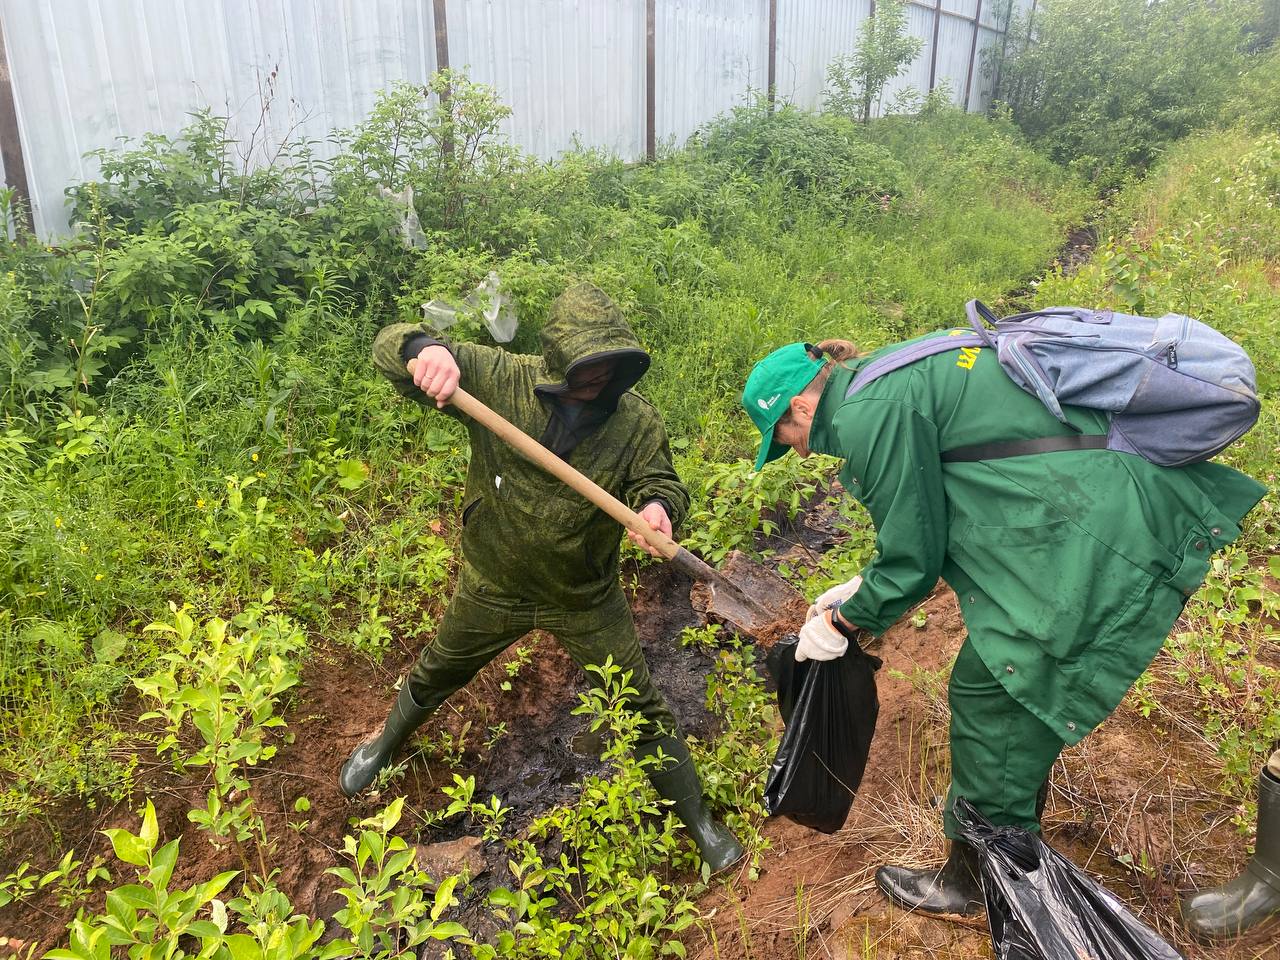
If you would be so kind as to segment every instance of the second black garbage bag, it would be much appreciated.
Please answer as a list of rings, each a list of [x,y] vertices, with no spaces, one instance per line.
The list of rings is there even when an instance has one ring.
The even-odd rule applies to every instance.
[[[955,810],[964,840],[978,849],[985,900],[996,960],[1184,960],[1183,955],[1145,924],[1138,920],[1118,898],[1031,832],[1021,827],[994,826],[963,798],[957,798]]]
[[[823,833],[833,833],[843,825],[864,772],[878,714],[875,674],[882,661],[853,645],[843,656],[829,661],[795,661],[796,637],[780,640],[768,653],[767,666],[777,686],[779,707],[786,729],[766,783],[765,798],[769,815],[781,815]]]

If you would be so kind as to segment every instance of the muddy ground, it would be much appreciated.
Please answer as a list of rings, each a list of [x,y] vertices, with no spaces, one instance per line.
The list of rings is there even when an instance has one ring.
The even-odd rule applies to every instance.
[[[985,917],[939,920],[905,913],[884,900],[873,883],[874,870],[885,862],[940,866],[945,853],[939,811],[948,786],[946,671],[967,635],[954,594],[941,581],[931,596],[869,648],[884,661],[877,677],[880,712],[867,770],[844,828],[829,837],[781,819],[767,822],[763,832],[770,846],[757,881],[736,880],[707,895],[700,906],[711,916],[711,931],[691,954],[702,960],[766,960],[770,958],[993,958]],[[1064,754],[1055,767],[1044,823],[1046,841],[1122,897],[1136,914],[1194,960],[1275,960],[1280,957],[1280,917],[1241,941],[1207,947],[1190,940],[1176,922],[1178,894],[1235,877],[1247,860],[1245,848],[1230,820],[1238,809],[1205,785],[1214,783],[1218,769],[1210,747],[1160,729],[1126,702],[1102,727]],[[819,508],[805,522],[822,528],[824,512]]]
[[[703,898],[708,921],[686,939],[689,955],[703,958],[992,957],[984,920],[951,922],[904,915],[880,898],[871,879],[875,867],[884,862],[939,863],[942,849],[937,806],[947,784],[945,670],[965,637],[952,593],[942,584],[924,604],[922,627],[905,618],[873,648],[885,662],[878,678],[882,711],[867,773],[845,827],[829,837],[781,820],[765,824],[768,847],[757,880],[738,872]],[[1046,839],[1129,901],[1142,916],[1196,959],[1280,958],[1280,921],[1246,941],[1209,950],[1185,941],[1173,918],[1177,891],[1213,883],[1238,871],[1245,855],[1229,821],[1235,810],[1201,785],[1212,780],[1213,758],[1122,707],[1105,726],[1066,754],[1055,769],[1046,822]],[[339,907],[327,869],[340,863],[341,840],[352,822],[379,809],[390,796],[346,800],[335,786],[338,767],[350,750],[381,722],[415,650],[403,642],[376,667],[344,647],[317,641],[285,714],[292,740],[255,775],[252,793],[275,844],[261,855],[298,911],[327,918]],[[416,754],[393,789],[415,812],[437,809],[447,802],[440,790],[456,772],[477,777],[477,797],[497,794],[512,811],[504,833],[511,835],[548,807],[574,798],[576,782],[599,769],[582,719],[568,713],[587,684],[561,649],[544,636],[505,692],[506,670],[501,659],[461,692],[427,728],[435,741]],[[103,855],[123,883],[126,868],[113,862],[102,829],[121,825],[135,830],[144,794],[156,804],[162,839],[183,838],[175,886],[243,865],[235,849],[215,849],[185,816],[207,789],[198,776],[181,777],[142,747],[134,797],[96,810],[74,802],[4,838],[5,862],[51,864],[69,847],[86,862]],[[710,656],[677,643],[681,629],[699,622],[688,601],[689,583],[665,566],[639,568],[633,606],[650,669],[688,733],[706,738],[716,731],[703,703]],[[73,911],[47,895],[0,911],[0,958],[5,937],[44,948],[57,944]],[[830,504],[820,503],[764,544],[781,558],[825,551],[834,540]],[[503,882],[503,845],[465,842],[459,858],[481,871],[477,893]],[[420,838],[412,814],[397,829],[413,843],[457,839],[466,831],[462,823]],[[482,934],[486,918],[473,897],[461,919]],[[465,743],[460,755],[450,758],[440,744],[442,731]],[[1142,851],[1149,868],[1136,870],[1122,863],[1123,851]],[[486,748],[490,729],[504,722],[507,732]],[[311,801],[308,813],[293,810],[300,795]]]
[[[198,770],[181,777],[145,743],[145,736],[160,737],[159,727],[133,723],[140,763],[132,797],[114,805],[71,801],[15,831],[0,831],[6,873],[21,862],[52,866],[69,847],[85,864],[103,856],[117,884],[129,881],[129,867],[115,862],[103,829],[121,827],[137,831],[141,806],[149,796],[155,804],[162,842],[181,838],[181,855],[170,889],[203,880],[222,870],[276,868],[278,885],[300,913],[328,918],[344,904],[334,893],[338,881],[325,872],[341,862],[342,839],[356,821],[381,809],[394,796],[404,794],[406,814],[397,831],[413,844],[445,843],[465,837],[467,825],[461,818],[430,830],[421,829],[420,813],[439,809],[449,802],[439,788],[453,785],[453,775],[475,776],[478,801],[496,794],[509,809],[502,835],[514,836],[539,814],[575,798],[580,780],[603,769],[588,719],[569,713],[589,684],[562,649],[548,636],[534,633],[501,657],[454,697],[421,731],[430,738],[408,761],[404,775],[387,790],[348,801],[336,786],[339,767],[359,741],[378,729],[395,697],[395,685],[417,654],[412,644],[403,641],[376,666],[345,646],[319,641],[311,648],[302,678],[283,710],[288,730],[275,757],[252,774],[252,794],[273,843],[267,851],[246,845],[247,864],[234,847],[215,848],[186,815],[192,807],[202,805],[208,786]],[[666,566],[651,565],[628,571],[639,576],[631,595],[641,641],[652,673],[686,732],[703,739],[714,735],[715,720],[703,703],[712,655],[677,641],[683,628],[701,623],[689,603],[690,582]],[[58,946],[77,905],[60,906],[51,892],[0,910],[0,959],[15,945]],[[494,921],[480,906],[488,889],[509,881],[503,844],[467,841],[442,849],[438,867],[482,870],[460,920],[481,936]],[[506,670],[521,645],[531,648],[531,656],[513,677]],[[136,717],[143,709],[130,694],[122,710]],[[311,803],[306,813],[294,810],[300,796]],[[101,894],[85,902],[100,909]],[[493,738],[494,729],[505,723],[505,733]]]

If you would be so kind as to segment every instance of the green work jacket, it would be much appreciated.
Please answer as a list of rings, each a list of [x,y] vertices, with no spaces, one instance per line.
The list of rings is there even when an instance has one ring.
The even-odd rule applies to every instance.
[[[941,452],[970,444],[1068,434],[1072,432],[1006,376],[991,349],[962,348],[941,353],[885,375],[846,400],[847,389],[858,368],[900,343],[835,369],[824,389],[809,439],[811,450],[844,458],[840,482],[867,507],[877,529],[876,556],[862,572],[863,586],[840,610],[849,621],[879,635],[944,579],[956,592],[973,647],[1006,690],[1071,745],[1112,712],[1134,680],[1146,669],[1208,570],[1210,554],[1237,538],[1243,518],[1266,491],[1253,479],[1218,463],[1166,469],[1133,455],[1101,450],[1058,452],[978,462],[942,463]],[[1106,414],[1071,406],[1065,410],[1074,424],[1090,434],[1107,431]]]
[[[462,549],[465,560],[485,579],[510,595],[567,609],[589,609],[604,601],[618,586],[621,525],[554,477],[526,460],[482,426],[446,407],[467,425],[472,451],[464,490]],[[460,386],[536,440],[548,429],[551,399],[572,366],[603,355],[631,357],[643,351],[615,305],[598,289],[582,284],[568,291],[554,303],[542,333],[543,355],[523,355],[468,342],[450,346],[460,369]],[[674,469],[664,426],[655,407],[630,390],[621,394],[613,414],[571,451],[566,461],[634,509],[656,500],[664,504],[674,527],[682,523],[690,500]],[[436,410],[435,403],[414,386],[401,355],[406,342],[429,331],[421,324],[394,324],[380,330],[374,345],[374,364],[401,394]]]

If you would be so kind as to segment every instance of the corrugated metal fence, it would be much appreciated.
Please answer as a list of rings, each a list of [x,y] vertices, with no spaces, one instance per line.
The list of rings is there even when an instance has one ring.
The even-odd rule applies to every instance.
[[[504,130],[517,145],[548,159],[578,144],[603,148],[629,159],[643,157],[656,141],[680,141],[708,120],[774,83],[777,97],[808,107],[819,106],[828,64],[837,54],[851,52],[861,22],[873,13],[874,0],[0,0],[0,165],[29,196],[35,227],[43,238],[67,232],[66,186],[93,176],[97,165],[85,153],[151,132],[175,136],[200,106],[228,116],[238,152],[250,162],[262,162],[287,135],[323,141],[335,130],[351,127],[368,115],[377,92],[399,79],[422,82],[441,64],[463,69],[475,80],[492,84],[514,111]],[[981,70],[982,49],[1000,41],[1009,10],[1030,7],[1036,0],[911,0],[910,29],[924,41],[921,54],[885,97],[908,85],[923,92],[946,80],[956,103],[980,110],[989,102],[991,81]]]

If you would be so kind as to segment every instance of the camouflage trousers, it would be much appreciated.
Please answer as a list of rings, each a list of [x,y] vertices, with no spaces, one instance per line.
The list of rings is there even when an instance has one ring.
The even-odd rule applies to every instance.
[[[637,691],[628,704],[649,722],[641,727],[637,750],[666,737],[679,737],[678,724],[660,692],[653,685],[626,597],[619,584],[603,604],[581,611],[538,604],[506,593],[477,574],[469,565],[464,565],[457,587],[442,620],[434,642],[425,647],[409,673],[407,683],[414,699],[422,708],[435,709],[513,643],[534,629],[551,633],[580,668],[603,664],[609,656],[624,671],[631,671],[630,685]]]

